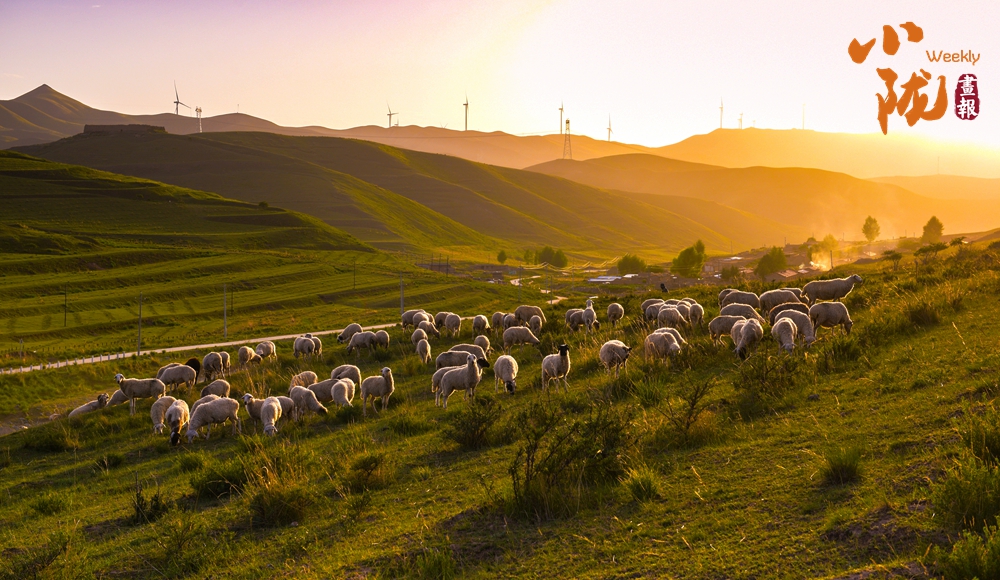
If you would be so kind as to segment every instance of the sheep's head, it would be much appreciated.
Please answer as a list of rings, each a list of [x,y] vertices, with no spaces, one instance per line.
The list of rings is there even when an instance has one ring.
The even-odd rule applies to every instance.
[[[514,394],[516,387],[516,380],[517,379],[509,381],[505,381],[505,387],[506,391],[510,394]]]
[[[102,393],[98,396],[97,400],[99,407],[102,408],[106,407],[107,403],[108,403],[109,397],[106,393]]]
[[[389,381],[392,377],[391,370],[389,367],[383,367],[381,370],[381,376]]]
[[[487,359],[483,358],[478,358],[476,362],[477,365],[481,368],[487,368],[491,365],[490,364]]]
[[[243,397],[243,401],[245,406],[249,407],[254,398],[252,394],[250,393],[245,393]]]
[[[558,348],[560,356],[566,356],[571,348],[569,346],[565,344],[561,344]]]
[[[125,378],[123,374],[119,373],[115,375],[115,381],[120,384],[124,379]]]

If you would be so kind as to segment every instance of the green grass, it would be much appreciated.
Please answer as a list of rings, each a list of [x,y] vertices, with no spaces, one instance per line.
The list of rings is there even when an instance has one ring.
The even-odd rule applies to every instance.
[[[284,568],[301,577],[482,577],[839,577],[851,572],[940,563],[963,524],[945,516],[947,496],[939,489],[958,479],[956,460],[991,448],[993,419],[972,423],[962,417],[989,413],[1000,359],[996,352],[1000,261],[996,255],[976,253],[977,268],[966,269],[952,256],[932,266],[936,277],[917,284],[912,271],[888,272],[880,265],[858,267],[866,282],[849,296],[857,351],[845,350],[838,332],[823,329],[809,353],[795,352],[796,367],[765,366],[779,351],[769,336],[747,361],[739,362],[728,347],[713,347],[704,332],[692,332],[686,353],[670,366],[634,358],[617,386],[595,360],[599,344],[613,336],[638,347],[647,330],[633,319],[643,295],[618,297],[630,315],[620,330],[570,334],[557,322],[582,296],[549,310],[543,343],[571,345],[570,394],[540,392],[540,355],[532,348],[514,349],[520,366],[517,393],[492,395],[488,370],[476,396],[502,406],[495,419],[489,402],[469,404],[456,395],[446,411],[434,406],[429,386],[431,367],[399,375],[388,409],[363,421],[357,412],[310,416],[300,424],[283,423],[275,438],[265,438],[249,420],[241,436],[216,428],[211,439],[173,448],[150,432],[147,400],[134,419],[120,406],[74,420],[63,419],[0,439],[11,460],[0,472],[0,549],[7,550],[0,572],[10,576],[114,573],[142,577],[154,566],[165,576],[252,578]],[[321,374],[354,358],[326,340],[323,361],[294,360],[282,344],[280,361],[231,377],[234,392],[285,393],[289,375],[309,367]],[[836,450],[856,448],[864,440],[860,477],[848,485],[828,485],[822,473]],[[132,525],[136,478],[172,507],[154,524]],[[395,368],[413,355],[406,335],[396,328],[388,354],[359,360],[364,377],[385,365]],[[47,383],[93,381],[92,395],[119,365],[100,363],[92,380],[83,367],[31,374]],[[531,444],[536,462],[528,501],[516,502],[511,472],[523,479]],[[933,304],[941,321],[927,326],[909,319],[911,306]],[[961,566],[978,570],[986,548],[968,539]],[[455,294],[452,309],[467,314],[493,310]],[[687,291],[716,315],[715,287]],[[699,412],[685,440],[666,405],[687,425],[686,405]],[[92,466],[113,452],[122,455],[122,464],[105,472]],[[747,414],[741,397],[753,387],[763,402]],[[149,372],[168,359],[135,361],[134,373]],[[470,337],[432,340],[434,354]],[[27,383],[23,386],[40,402],[48,393]],[[707,394],[693,403],[695,387],[710,384]],[[960,309],[948,300],[960,292]],[[471,434],[468,446],[455,433]],[[794,384],[780,383],[794,371]]]

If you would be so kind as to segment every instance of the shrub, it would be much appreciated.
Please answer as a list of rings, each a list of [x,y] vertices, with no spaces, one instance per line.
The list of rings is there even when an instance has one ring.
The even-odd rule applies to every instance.
[[[500,402],[494,397],[482,394],[470,400],[464,409],[450,415],[448,424],[447,437],[458,442],[461,446],[467,449],[478,449],[487,445],[494,441],[496,427],[503,415],[503,408]]]
[[[951,580],[980,580],[1000,578],[1000,531],[997,526],[985,526],[982,535],[966,531],[952,547],[950,553],[940,548],[935,549],[935,557],[937,565],[944,578]]]
[[[413,436],[433,429],[433,425],[426,419],[408,410],[396,414],[383,423],[384,428],[402,436]]]
[[[645,272],[647,267],[645,260],[633,254],[626,253],[622,258],[620,258],[617,264],[618,271],[620,275],[631,274],[636,274]]]
[[[169,511],[169,505],[159,488],[148,499],[145,494],[142,485],[136,475],[135,488],[130,500],[133,512],[129,519],[129,523],[133,525],[140,525],[146,523],[151,523],[159,519]]]
[[[936,306],[926,301],[923,301],[918,303],[908,306],[906,311],[908,319],[916,326],[930,326],[940,323],[940,316]]]
[[[626,477],[622,481],[624,486],[635,500],[641,503],[652,500],[661,498],[660,487],[656,472],[645,466],[639,466],[639,467],[629,470]]]
[[[199,473],[193,474],[189,482],[198,497],[207,498],[218,498],[242,490],[247,483],[248,479],[243,463],[238,456],[220,463],[215,464]]]
[[[959,426],[958,431],[964,444],[976,458],[992,466],[1000,465],[1000,415],[993,410],[979,415],[969,414],[963,424]]]
[[[70,427],[59,422],[52,422],[47,425],[36,428],[30,436],[25,438],[24,447],[31,450],[42,452],[58,452],[76,450],[81,448],[78,436]]]
[[[205,460],[203,455],[199,453],[184,453],[178,462],[179,469],[183,472],[191,472],[199,470],[203,468],[205,464]]]
[[[664,410],[657,409],[665,418],[672,431],[671,442],[679,446],[689,446],[697,440],[705,438],[703,433],[697,433],[695,428],[699,423],[707,406],[707,397],[716,385],[715,378],[704,381],[696,382],[687,379],[677,392],[677,401],[668,399]]]
[[[739,397],[738,408],[744,417],[749,418],[771,409],[781,403],[788,392],[794,388],[800,375],[800,360],[794,357],[782,356],[775,357],[757,351],[740,364],[732,383]]]
[[[958,462],[941,481],[932,487],[932,499],[933,503],[946,522],[956,528],[962,527],[977,531],[981,530],[986,522],[995,521],[1000,512],[1000,470],[996,467],[985,463],[973,456],[968,456]]]
[[[103,455],[95,461],[96,467],[99,471],[106,473],[111,469],[121,466],[124,462],[124,456],[119,453],[112,452]]]
[[[394,479],[394,473],[385,453],[380,451],[365,452],[352,461],[346,477],[346,485],[351,491],[360,492],[388,487]]]
[[[280,479],[274,480],[268,475],[264,475],[258,483],[248,490],[251,517],[254,524],[266,527],[279,527],[302,521],[308,513],[311,502],[311,495],[306,486],[286,483]]]
[[[43,495],[30,502],[29,506],[37,513],[44,516],[53,515],[64,511],[68,506],[68,502],[64,496],[59,494],[50,492]]]
[[[829,485],[842,485],[859,481],[861,474],[860,466],[862,454],[861,449],[857,447],[848,447],[829,451],[825,456],[825,462],[821,470],[821,474],[825,483]]]
[[[0,559],[0,578],[5,579],[17,580],[29,578],[49,577],[42,573],[60,557],[68,552],[70,546],[71,536],[64,532],[60,531],[51,535],[45,544],[36,548],[25,550],[4,550],[4,557]]]

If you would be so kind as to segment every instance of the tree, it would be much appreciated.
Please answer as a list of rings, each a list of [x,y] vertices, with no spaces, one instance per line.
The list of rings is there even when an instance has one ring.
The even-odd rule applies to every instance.
[[[781,248],[773,247],[760,260],[753,272],[762,279],[770,274],[781,271],[787,268],[787,259]]]
[[[733,265],[733,266],[724,267],[721,271],[720,274],[721,279],[726,280],[732,280],[740,276],[740,270],[738,266]]]
[[[522,260],[525,263],[533,263],[534,259],[535,259],[536,253],[529,249],[525,251]]]
[[[497,254],[497,259],[500,264],[504,264],[506,261],[508,256],[504,250],[502,250]]]
[[[940,242],[943,232],[944,227],[941,221],[936,216],[932,216],[924,227],[921,241],[928,244],[934,244]]]
[[[705,247],[702,241],[698,240],[693,246],[684,249],[674,260],[670,268],[671,272],[679,276],[691,278],[697,278],[700,274],[706,260]]]
[[[617,267],[620,275],[644,273],[647,268],[646,262],[641,258],[635,255],[626,253],[623,257],[618,260]]]
[[[883,251],[883,260],[891,261],[893,264],[893,271],[897,270],[899,263],[903,257],[901,253],[895,250],[889,250]]]
[[[924,246],[918,249],[914,253],[914,257],[924,257],[924,265],[936,258],[939,252],[945,250],[948,246],[940,241],[936,243]]]
[[[962,236],[961,237],[957,237],[952,239],[949,243],[949,245],[953,247],[958,246],[962,246],[965,242],[965,238],[966,237]]]
[[[877,239],[880,234],[880,227],[876,219],[869,215],[866,219],[862,228],[862,232],[869,243],[869,244]]]
[[[564,253],[561,249],[555,251],[551,264],[558,268],[565,268],[568,264],[568,259]]]

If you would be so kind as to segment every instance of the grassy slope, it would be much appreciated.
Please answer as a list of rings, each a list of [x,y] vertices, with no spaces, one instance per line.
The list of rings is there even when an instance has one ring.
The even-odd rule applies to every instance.
[[[929,501],[929,481],[941,479],[958,447],[953,420],[974,402],[997,394],[997,255],[973,250],[957,260],[950,256],[915,278],[910,261],[896,274],[879,265],[857,268],[866,280],[847,300],[856,324],[850,340],[826,329],[806,357],[795,352],[797,385],[762,414],[750,415],[732,384],[741,371],[728,348],[712,346],[704,333],[690,334],[688,352],[669,369],[633,360],[626,378],[614,384],[644,394],[612,396],[612,407],[638,409],[629,429],[640,439],[627,462],[650,467],[661,498],[637,502],[623,485],[569,486],[563,495],[585,491],[574,514],[539,519],[497,512],[493,497],[510,493],[507,469],[520,443],[502,442],[478,451],[462,450],[447,433],[446,424],[467,409],[460,396],[453,397],[448,411],[435,408],[427,384],[431,371],[416,364],[405,335],[393,329],[391,350],[360,361],[365,376],[388,363],[398,380],[388,411],[363,421],[355,410],[285,425],[273,441],[215,433],[210,441],[170,449],[163,437],[150,437],[147,416],[129,419],[121,406],[74,421],[63,420],[0,440],[11,460],[2,472],[0,544],[18,557],[5,562],[11,574],[23,573],[25,562],[42,562],[48,574],[101,570],[118,574],[200,578],[208,573],[239,579],[274,574],[323,576],[440,577],[442,568],[469,577],[598,577],[644,575],[664,577],[834,577],[858,569],[892,569],[924,559],[927,543],[946,543],[946,532]],[[538,390],[539,357],[529,347],[516,352],[521,367],[518,393],[500,398],[508,422],[522,409],[546,404],[568,418],[579,417],[592,401],[605,398],[610,381],[594,359],[600,342],[614,336],[638,347],[643,332],[630,317],[623,330],[603,329],[598,336],[570,335],[558,324],[561,309],[577,305],[581,296],[551,312],[542,341],[546,352],[562,340],[572,345],[571,393],[545,395]],[[678,447],[661,412],[684,385],[716,377],[720,380],[696,429],[700,443]],[[213,469],[230,469],[233,461],[259,462],[270,456],[289,462],[272,464],[270,483],[221,500],[196,496],[191,485]],[[281,364],[232,377],[235,391],[284,391],[288,375],[308,367],[321,374],[347,360],[341,348],[328,344],[322,363],[292,360],[284,343]],[[133,477],[161,489],[176,506],[156,524],[128,524]],[[42,373],[15,386],[29,397],[47,398],[45,385],[57,381],[92,381],[104,387],[117,364]],[[847,485],[824,485],[820,473],[826,453],[855,445],[863,451],[861,481]],[[259,499],[291,498],[305,495],[309,511],[294,513],[296,525],[263,526],[253,515]],[[384,459],[368,495],[351,489],[360,460]],[[942,321],[915,326],[905,312],[926,302]],[[779,354],[769,337],[742,371]],[[162,360],[145,359],[126,365],[127,374],[148,375]],[[715,313],[714,288],[693,288],[690,293]],[[496,306],[472,301],[450,308],[463,313],[487,312]],[[492,398],[489,371],[476,398]],[[631,317],[643,296],[622,298]],[[435,353],[455,341],[433,341]]]
[[[925,175],[923,176],[892,176],[871,178],[870,181],[893,184],[930,198],[947,199],[971,199],[994,200],[1000,199],[1000,178],[987,178],[969,177],[957,175]]]

